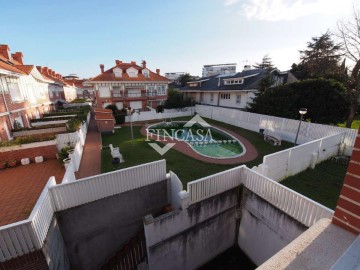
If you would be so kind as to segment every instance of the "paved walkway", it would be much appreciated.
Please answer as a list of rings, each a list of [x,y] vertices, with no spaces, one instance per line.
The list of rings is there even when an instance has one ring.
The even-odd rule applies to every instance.
[[[162,144],[168,143],[172,143],[176,142],[173,148],[186,155],[194,158],[208,163],[221,164],[239,164],[247,162],[255,159],[258,154],[256,149],[248,140],[231,130],[221,127],[214,126],[214,127],[225,131],[229,133],[240,141],[244,146],[247,152],[243,156],[231,158],[224,158],[220,159],[208,157],[199,154],[192,149],[190,145],[183,141],[174,141],[169,138],[166,138],[166,141],[161,140]],[[146,137],[146,128],[147,127],[143,126],[140,131]]]
[[[61,184],[65,170],[63,165],[56,159],[54,160],[48,160],[42,163],[32,163],[28,165],[22,165],[12,168],[8,168],[0,171],[0,226],[23,220],[28,218],[46,184],[51,176],[55,176],[56,182]]]
[[[84,148],[79,170],[77,173],[77,179],[91,176],[96,175],[101,173],[101,135],[97,130],[96,123],[93,112],[91,118],[89,125],[87,134]]]

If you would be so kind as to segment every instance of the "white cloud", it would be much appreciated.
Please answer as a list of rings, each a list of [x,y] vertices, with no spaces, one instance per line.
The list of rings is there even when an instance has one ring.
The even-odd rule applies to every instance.
[[[238,3],[240,0],[225,0],[224,3],[225,6],[230,6]]]
[[[239,14],[244,15],[249,19],[269,21],[280,21],[284,20],[289,21],[302,17],[315,14],[321,14],[338,15],[347,12],[351,7],[352,0],[341,0],[343,1],[335,0],[249,0],[248,3],[243,4],[239,13]]]

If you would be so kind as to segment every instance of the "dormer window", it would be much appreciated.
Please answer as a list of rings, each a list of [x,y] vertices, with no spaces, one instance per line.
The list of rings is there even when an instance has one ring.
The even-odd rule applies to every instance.
[[[149,70],[147,69],[143,69],[142,71],[142,75],[143,74],[145,78],[149,78],[150,77],[149,74]]]
[[[122,77],[122,69],[118,68],[114,68],[113,70],[115,77]]]
[[[128,68],[127,71],[126,71],[129,77],[137,77],[138,73],[138,70],[132,67],[130,68]]]
[[[196,87],[199,85],[196,83],[188,83],[189,85],[189,87]]]
[[[243,84],[244,80],[243,78],[234,78],[232,79],[224,79],[224,85],[230,85]]]

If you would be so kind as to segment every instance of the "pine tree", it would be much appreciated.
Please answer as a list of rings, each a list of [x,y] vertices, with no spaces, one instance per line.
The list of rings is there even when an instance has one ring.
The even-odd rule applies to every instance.
[[[268,69],[270,70],[274,68],[274,65],[272,64],[272,60],[270,56],[269,55],[265,55],[263,58],[261,63],[256,63],[256,64],[252,66],[257,69]]]
[[[294,75],[303,79],[309,79],[322,77],[325,78],[331,78],[335,79],[339,76],[340,70],[340,62],[343,55],[340,51],[341,51],[341,45],[335,43],[332,39],[331,33],[329,31],[319,37],[313,37],[311,41],[307,43],[307,49],[300,51],[301,57],[300,55],[301,62],[298,66],[293,66],[291,71],[295,73]]]

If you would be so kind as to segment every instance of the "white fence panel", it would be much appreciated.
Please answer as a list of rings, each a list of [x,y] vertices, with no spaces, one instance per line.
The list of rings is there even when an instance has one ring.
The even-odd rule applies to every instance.
[[[40,245],[38,248],[41,248],[44,242],[53,217],[54,209],[50,192],[48,188],[56,185],[55,177],[50,177],[48,182],[38,200],[29,218],[32,222],[32,225],[38,238]]]
[[[228,170],[194,181],[187,183],[187,190],[190,195],[190,205],[208,198],[236,187],[241,184],[241,172],[245,165]]]
[[[56,184],[54,177],[50,177],[49,181],[45,187],[28,219],[0,227],[0,262],[8,260],[36,250],[41,248],[45,239],[53,216],[54,210],[49,192],[48,187]]]
[[[75,182],[60,184],[50,188],[57,211],[63,210],[114,195],[161,181],[166,179],[166,160],[161,160],[142,165],[102,174],[86,178]]]
[[[343,139],[346,134],[342,133],[326,137],[322,139],[321,138],[321,142],[317,159],[317,163],[319,163],[339,154],[340,145],[343,141]]]
[[[62,183],[64,183],[76,181],[76,178],[74,172],[74,167],[71,163],[71,165],[67,167],[63,178]]]
[[[178,177],[174,172],[170,171],[170,177],[171,193],[171,197],[172,205],[174,209],[178,209],[181,207],[178,195],[179,192],[183,190],[183,185],[179,178]]]
[[[294,175],[311,167],[313,162],[318,163],[328,159],[333,156],[337,155],[339,153],[340,145],[343,139],[344,134],[338,134],[330,136],[307,143],[299,145],[295,147],[264,156],[262,165],[265,165],[267,169],[265,175],[270,178],[279,181],[289,176]]]
[[[265,156],[264,156],[263,160],[263,164],[268,165],[266,177],[267,176],[272,179],[279,180],[285,178],[288,170],[288,163],[291,151],[291,150],[287,149],[276,153]]]
[[[76,131],[72,133],[60,134],[56,135],[56,142],[58,151],[59,151],[63,148],[69,146],[75,146],[78,141],[79,141],[79,137]]]
[[[34,251],[39,248],[39,244],[38,239],[31,225],[31,220],[27,220],[0,227],[0,262]]]
[[[309,227],[316,223],[316,222],[322,218],[332,218],[334,211],[288,188],[254,171],[244,167],[243,174],[243,181],[246,188],[247,188],[261,197],[278,208],[294,218],[303,224]]]
[[[192,116],[195,110],[194,108],[190,107],[186,108],[183,108],[185,109],[179,111],[175,109],[167,110],[165,109],[163,113],[157,113],[155,110],[137,113],[136,112],[130,117],[131,116],[126,116],[125,121],[128,122],[148,121],[151,120],[160,120],[164,119],[181,117],[188,116]]]
[[[282,139],[290,142],[294,142],[299,125],[299,120],[288,119],[246,112],[235,109],[217,107],[202,105],[196,105],[195,110],[201,116],[237,126],[246,129],[256,132],[259,132],[259,128],[267,129],[274,131],[281,136]],[[317,124],[302,121],[297,143],[301,144],[329,136],[341,133],[345,133],[343,141],[346,147],[345,152],[346,155],[351,155],[352,148],[355,142],[357,130],[325,125]]]

